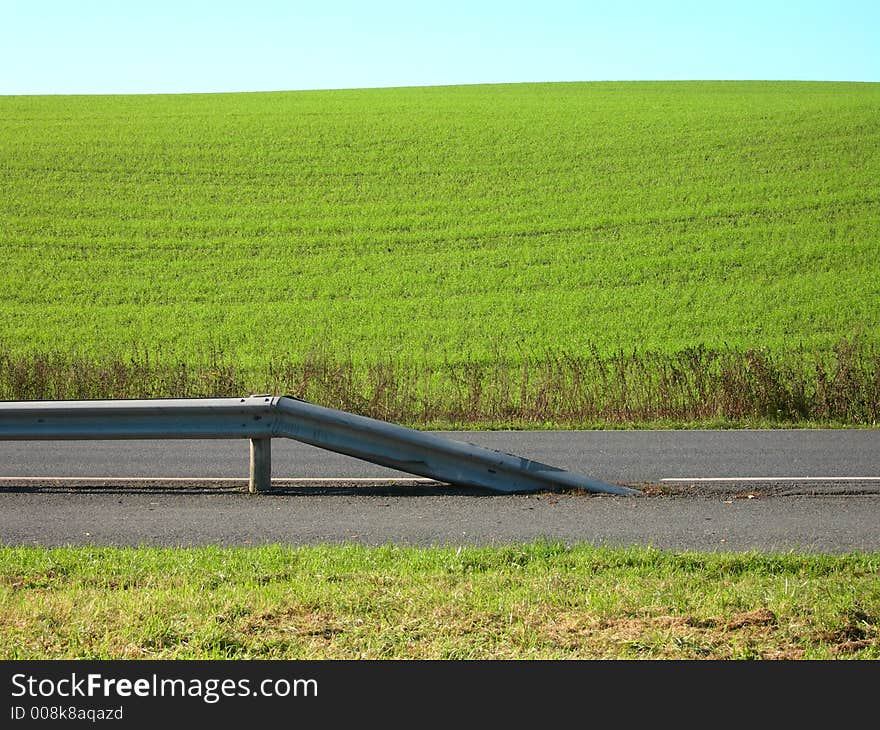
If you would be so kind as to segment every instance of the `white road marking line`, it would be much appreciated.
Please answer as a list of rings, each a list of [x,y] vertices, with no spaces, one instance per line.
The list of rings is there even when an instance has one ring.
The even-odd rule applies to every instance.
[[[659,481],[664,482],[756,482],[779,481],[821,481],[825,482],[834,481],[880,481],[880,477],[846,477],[838,476],[816,477],[764,476],[762,477],[690,477],[664,478]]]

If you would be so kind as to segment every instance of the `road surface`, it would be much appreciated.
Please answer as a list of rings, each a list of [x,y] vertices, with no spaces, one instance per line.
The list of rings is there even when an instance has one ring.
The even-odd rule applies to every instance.
[[[644,497],[585,494],[504,495],[412,480],[411,476],[288,440],[273,440],[273,475],[276,491],[268,495],[248,495],[243,487],[248,467],[248,441],[140,441],[0,442],[0,540],[3,544],[236,545],[357,541],[366,544],[502,544],[540,539],[619,546],[646,545],[672,550],[848,552],[880,550],[880,430],[699,431],[445,432],[440,435],[520,455],[604,480],[644,489]]]

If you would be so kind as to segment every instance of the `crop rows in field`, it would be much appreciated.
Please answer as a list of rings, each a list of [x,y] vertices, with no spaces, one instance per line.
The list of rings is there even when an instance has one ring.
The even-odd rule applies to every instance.
[[[0,343],[13,355],[56,352],[111,358],[148,350],[169,362],[194,361],[218,347],[240,368],[262,368],[315,351],[367,368],[389,357],[434,368],[450,362],[526,362],[543,353],[681,352],[693,347],[823,351],[856,334],[872,345],[880,341],[880,85],[876,84],[655,82],[516,85],[218,95],[0,98]]]

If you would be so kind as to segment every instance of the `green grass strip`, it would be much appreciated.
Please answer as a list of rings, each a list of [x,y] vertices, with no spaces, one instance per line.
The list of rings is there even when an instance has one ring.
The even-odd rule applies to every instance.
[[[338,546],[176,549],[95,547],[48,549],[28,547],[0,548],[0,652],[4,658],[173,659],[574,659],[649,658],[670,659],[880,659],[880,555],[674,553],[648,548],[614,549],[538,542],[501,548],[451,547],[435,548]]]

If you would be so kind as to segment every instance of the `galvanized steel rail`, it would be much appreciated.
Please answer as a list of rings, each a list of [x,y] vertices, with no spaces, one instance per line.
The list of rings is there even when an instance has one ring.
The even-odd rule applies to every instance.
[[[454,485],[484,488],[509,493],[571,488],[621,495],[641,494],[637,490],[591,478],[528,459],[339,410],[331,409],[288,396],[254,395],[244,398],[0,402],[0,440],[160,439],[251,439],[250,492],[263,492],[271,489],[271,438],[288,438],[391,468]]]

